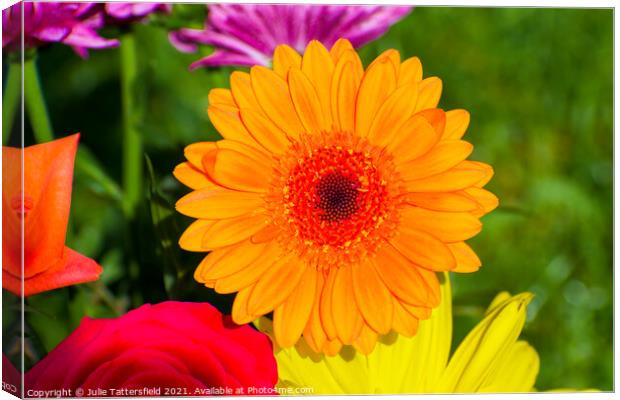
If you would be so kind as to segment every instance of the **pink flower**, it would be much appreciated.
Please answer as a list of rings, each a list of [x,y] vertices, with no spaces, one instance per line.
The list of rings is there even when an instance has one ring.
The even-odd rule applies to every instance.
[[[310,40],[316,39],[329,48],[340,38],[348,39],[354,46],[358,47],[383,35],[391,25],[400,20],[411,11],[412,7],[380,6],[291,5],[254,5],[232,4],[213,4],[208,6],[208,16],[204,30],[200,30],[184,28],[170,34],[169,38],[179,51],[188,52],[197,52],[197,43],[215,46],[214,53],[192,64],[190,69],[206,66],[241,65],[269,65],[276,45],[286,44],[294,48],[301,54]]]
[[[40,46],[47,43],[59,42],[73,47],[76,52],[82,57],[86,57],[88,48],[100,49],[118,46],[118,40],[106,39],[98,35],[97,30],[103,26],[103,17],[98,13],[93,13],[94,3],[28,2],[20,2],[2,11],[3,29],[2,36],[4,49],[10,52],[19,51],[21,46],[21,31],[24,30],[24,45],[26,49]],[[24,25],[22,26],[22,6]]]
[[[121,396],[132,395],[131,390],[152,389],[160,392],[133,393],[133,396],[147,395],[172,396],[220,394],[207,392],[211,388],[229,389],[233,395],[242,389],[246,395],[254,388],[270,394],[277,381],[277,371],[271,343],[267,336],[247,326],[236,326],[232,320],[207,303],[192,303],[168,301],[154,305],[144,305],[116,319],[96,319],[84,318],[79,327],[28,372],[25,377],[27,391],[40,390],[69,389],[75,394],[78,388],[84,391],[82,395]],[[98,393],[96,389],[106,389],[107,393]],[[112,393],[111,389],[121,392]]]
[[[170,12],[171,8],[171,4],[159,3],[136,3],[115,2],[111,3],[100,3],[103,9],[105,16],[106,24],[113,24],[118,25],[136,22],[141,20],[151,13],[160,12]]]

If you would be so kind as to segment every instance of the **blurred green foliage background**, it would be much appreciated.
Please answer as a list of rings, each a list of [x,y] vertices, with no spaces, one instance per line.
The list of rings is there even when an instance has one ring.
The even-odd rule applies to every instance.
[[[365,65],[386,48],[397,48],[404,57],[416,55],[422,59],[425,76],[439,75],[445,86],[440,106],[446,109],[465,108],[473,115],[466,139],[476,145],[472,158],[492,164],[496,173],[488,188],[500,197],[500,207],[484,219],[484,231],[470,242],[484,263],[476,274],[454,276],[455,344],[480,320],[487,305],[499,291],[535,293],[522,338],[531,342],[541,355],[541,369],[536,386],[540,391],[559,387],[613,389],[612,380],[612,271],[613,13],[612,9],[484,8],[417,8],[382,38],[360,49]],[[159,16],[150,24],[136,25],[140,67],[139,88],[144,98],[142,131],[152,169],[145,168],[147,191],[134,220],[125,220],[115,190],[98,178],[104,174],[119,183],[122,175],[121,150],[122,139],[118,49],[91,52],[88,61],[80,60],[67,46],[55,45],[39,51],[39,67],[56,137],[82,132],[80,157],[87,158],[90,170],[76,169],[68,246],[99,261],[105,270],[100,281],[58,290],[26,298],[27,366],[43,356],[76,327],[83,316],[111,318],[146,302],[158,302],[168,298],[213,302],[226,312],[233,297],[222,297],[192,281],[192,273],[202,256],[180,250],[175,242],[190,220],[173,211],[173,203],[187,191],[170,175],[175,165],[183,160],[183,148],[190,143],[218,138],[206,115],[208,91],[214,87],[228,87],[229,68],[189,71],[187,66],[201,55],[181,54],[170,45],[164,25],[187,24],[200,27],[205,11],[202,5],[175,5],[174,17]],[[5,312],[5,349],[17,321]],[[26,125],[26,142],[33,143],[30,129]],[[5,292],[5,311],[13,302]],[[119,32],[111,28],[103,34],[114,37]]]

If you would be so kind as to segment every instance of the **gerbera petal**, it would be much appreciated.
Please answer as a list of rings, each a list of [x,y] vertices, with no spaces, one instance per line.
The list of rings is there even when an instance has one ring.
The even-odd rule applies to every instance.
[[[398,166],[403,180],[412,180],[424,178],[446,171],[463,161],[472,153],[473,147],[470,143],[463,141],[441,141],[427,153],[416,159]]]
[[[209,220],[196,220],[184,231],[179,241],[179,246],[183,249],[189,251],[207,251],[211,250],[210,248],[203,246],[203,239],[205,234],[208,230],[217,221]]]
[[[411,83],[417,83],[421,81],[423,74],[423,70],[422,65],[418,57],[411,57],[402,62],[399,70],[397,82],[397,86],[402,86]]]
[[[420,111],[425,109],[434,108],[438,105],[442,90],[442,82],[439,78],[435,77],[431,77],[423,80],[419,83],[418,90],[419,88],[418,101],[416,107],[416,111]]]
[[[389,58],[392,63],[395,69],[396,75],[398,76],[399,71],[401,63],[400,62],[400,54],[397,50],[393,49],[387,49],[377,56],[371,63],[368,68],[372,67],[375,64],[380,62],[385,58]]]
[[[316,287],[314,299],[315,298],[310,317],[303,333],[304,337],[308,339],[308,342],[316,353],[320,353],[327,338],[325,331],[324,331],[320,315],[320,309],[322,293],[324,289],[325,279],[324,275],[321,273],[317,273]]]
[[[454,269],[456,265],[456,260],[446,245],[438,239],[427,233],[412,228],[404,225],[400,230],[398,235],[391,239],[390,242],[398,251],[413,263],[427,269],[435,271],[446,271]]]
[[[358,336],[363,324],[363,320],[354,297],[352,278],[352,271],[354,268],[350,266],[344,266],[337,269],[333,287],[332,316],[338,336],[343,343],[349,344]]]
[[[281,251],[278,246],[273,244],[267,246],[261,254],[251,263],[244,268],[229,275],[217,280],[215,286],[216,292],[225,294],[239,291],[250,286],[254,287],[260,277],[280,259],[281,255]],[[244,299],[244,308],[247,312],[247,303],[250,293],[247,293],[248,297]]]
[[[285,44],[283,44],[276,47],[274,51],[273,60],[273,70],[282,78],[286,79],[289,69],[292,67],[301,68],[301,63],[302,57],[292,48]]]
[[[441,109],[435,108],[430,109],[426,109],[418,112],[415,115],[423,117],[429,122],[433,128],[440,138],[444,135],[446,123],[446,113]],[[458,140],[457,138],[453,140]]]
[[[214,150],[217,149],[217,144],[214,142],[199,142],[186,146],[184,150],[184,156],[190,163],[193,167],[199,170],[204,171],[203,164],[202,160],[205,155]]]
[[[401,213],[401,223],[403,227],[409,227],[426,232],[446,243],[462,241],[469,239],[481,231],[482,225],[478,219],[469,213],[465,212],[445,212],[428,210],[424,208],[416,207],[406,207]]]
[[[278,306],[283,303],[296,287],[306,268],[296,256],[290,255],[282,258],[268,269],[259,279],[251,296],[248,301],[248,311],[255,315],[263,315],[274,310]]]
[[[492,193],[486,190],[477,187],[473,187],[464,190],[465,193],[473,198],[477,202],[481,209],[475,212],[474,211],[474,215],[481,216],[495,209],[499,204],[499,199]]]
[[[203,160],[203,164],[210,178],[221,185],[231,189],[245,191],[261,193],[267,191],[270,178],[270,167],[248,153],[227,149],[219,149],[208,153]]]
[[[214,249],[237,243],[248,238],[266,226],[269,222],[269,217],[263,214],[255,215],[246,214],[238,217],[226,219],[218,220],[204,232],[202,243],[203,248]]]
[[[476,253],[472,250],[470,246],[463,242],[458,242],[456,243],[451,243],[447,245],[456,259],[456,268],[452,271],[463,273],[474,272],[478,270],[481,266],[481,262]]]
[[[175,178],[185,185],[195,190],[200,189],[211,188],[218,187],[215,183],[211,181],[203,171],[196,168],[189,162],[183,162],[175,167],[173,174]]]
[[[297,116],[289,91],[286,81],[274,72],[262,66],[253,66],[250,72],[252,87],[261,107],[267,116],[279,127],[290,136],[296,138],[304,131],[303,125]]]
[[[478,185],[492,175],[492,168],[490,171],[484,164],[467,161],[463,161],[455,167],[442,173],[421,179],[409,181],[406,185],[409,192],[447,192],[465,189],[474,185]]]
[[[219,104],[234,107],[236,107],[236,104],[229,89],[214,88],[209,91],[208,98],[209,104],[213,105],[214,104]]]
[[[484,381],[481,385],[480,392],[494,393],[501,392],[531,392],[534,386],[540,367],[540,359],[535,349],[525,341],[518,341],[512,345],[493,372]]]
[[[352,61],[344,63],[339,63],[336,68],[332,82],[332,87],[331,92],[332,96],[331,105],[332,109],[331,111],[335,127],[345,132],[353,132],[355,125],[355,113],[350,111],[355,109],[357,95],[359,87],[360,81],[356,76],[354,72],[355,67]]]
[[[327,129],[321,103],[314,87],[309,79],[299,69],[293,68],[289,70],[288,81],[291,97],[298,116],[304,127],[306,132],[311,134],[315,134]]]
[[[332,303],[335,279],[337,273],[337,269],[330,269],[326,277],[320,300],[320,320],[328,340],[332,340],[337,337],[337,332],[333,318],[332,309]]]
[[[396,67],[388,55],[375,60],[372,66],[369,66],[361,82],[357,98],[355,116],[355,131],[358,136],[366,137],[368,133],[373,120],[378,110],[386,99],[394,90],[396,86]]]
[[[378,110],[368,133],[368,138],[371,142],[383,145],[386,139],[402,134],[400,131],[401,126],[406,122],[412,113],[415,107],[417,99],[417,83],[412,82],[397,89],[388,97]]]
[[[415,115],[410,118],[392,135],[385,138],[386,145],[386,149],[394,155],[395,162],[400,164],[408,162],[428,153],[439,140],[439,136],[424,117]]]
[[[387,243],[379,249],[377,253],[377,257],[376,268],[380,277],[392,294],[404,302],[413,305],[419,305],[429,306],[437,304],[432,304],[429,287],[420,273],[420,268],[413,264],[397,250]]]
[[[465,110],[461,109],[457,109],[446,112],[446,127],[442,139],[447,140],[457,140],[463,137],[466,131],[470,121],[470,114]]]
[[[285,132],[283,131],[269,119],[261,113],[254,111],[254,109],[246,109],[242,108],[240,112],[242,121],[250,133],[256,140],[260,144],[267,150],[272,153],[280,154],[286,150],[290,144],[290,142]]]
[[[246,241],[246,242],[215,250],[208,254],[199,265],[194,274],[195,280],[201,283],[217,280],[233,274],[248,266],[256,260],[266,249],[268,245],[262,244],[257,245]]]
[[[412,337],[417,333],[419,324],[419,320],[416,318],[412,318],[410,314],[405,310],[398,300],[393,297],[393,321],[392,323],[394,331],[398,333],[407,337]]]
[[[302,61],[301,70],[309,79],[316,90],[323,112],[325,124],[328,128],[332,126],[331,115],[331,100],[330,93],[332,77],[334,70],[334,64],[328,51],[318,40],[311,40],[308,44],[305,50]]]
[[[245,109],[250,109],[258,113],[262,114],[262,109],[254,93],[252,86],[250,75],[249,73],[238,71],[236,71],[231,74],[230,81],[231,90],[234,101],[236,105],[240,110]]]
[[[251,285],[240,290],[235,297],[232,308],[231,315],[234,322],[241,325],[246,324],[259,317],[248,313],[247,308],[247,304],[249,297],[254,289],[254,285]]]
[[[378,334],[368,326],[369,325],[364,324],[360,332],[360,334],[356,339],[353,344],[354,348],[362,354],[366,355],[371,353],[374,349],[376,347]]]
[[[339,38],[334,44],[330,50],[330,54],[334,63],[337,64],[339,60],[345,51],[350,50],[355,51],[350,41],[344,38]]]
[[[383,283],[374,264],[369,260],[365,260],[353,268],[353,280],[352,284],[356,302],[364,319],[372,329],[381,334],[387,334],[392,326],[393,311],[391,297],[390,293]]]
[[[220,219],[236,217],[250,213],[255,212],[265,205],[261,195],[255,193],[235,191],[220,187],[212,187],[191,192],[179,200],[175,206],[176,210],[183,214],[191,217],[209,219]]]
[[[415,193],[408,193],[404,196],[404,200],[409,204],[431,210],[441,211],[462,212],[470,212],[478,209],[480,206],[477,200],[466,192],[468,189],[462,191],[443,193],[437,192]]]
[[[257,148],[258,145],[241,121],[239,110],[236,106],[231,106],[220,104],[209,105],[207,112],[210,120],[221,136],[227,139],[238,141]]]
[[[274,311],[274,332],[277,338],[277,342],[283,347],[288,347],[294,345],[298,340],[307,324],[310,317],[315,299],[318,272],[315,267],[311,267],[307,266],[297,286],[283,303],[276,307]]]
[[[526,307],[533,297],[531,293],[523,293],[507,300],[498,306],[481,321],[467,336],[458,347],[451,359],[442,377],[442,387],[445,391],[465,393],[479,390],[489,372],[496,368],[509,349],[514,344],[522,329],[526,316]]]

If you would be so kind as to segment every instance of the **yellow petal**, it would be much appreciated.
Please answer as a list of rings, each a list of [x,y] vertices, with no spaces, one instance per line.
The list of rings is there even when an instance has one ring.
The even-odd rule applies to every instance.
[[[409,162],[399,165],[398,168],[404,180],[413,180],[425,178],[446,171],[455,166],[467,158],[473,150],[473,146],[469,143],[464,141],[441,141],[428,152],[422,156]]]
[[[299,69],[293,68],[289,70],[288,81],[290,92],[297,114],[307,133],[318,133],[330,128],[326,125],[320,101],[316,91],[311,82]]]
[[[248,301],[248,310],[251,314],[258,315],[263,315],[274,310],[278,306],[283,303],[297,285],[306,268],[295,255],[285,256],[267,270],[259,279],[251,296]]]
[[[326,129],[330,128],[332,124],[331,116],[330,95],[332,76],[334,72],[334,64],[330,55],[326,48],[318,40],[311,40],[308,44],[305,50],[302,61],[301,70],[308,78],[312,85],[316,90],[320,104],[322,108]]]
[[[461,109],[457,109],[446,112],[446,127],[442,139],[447,140],[457,140],[463,137],[466,131],[470,121],[470,114],[465,110]]]
[[[522,329],[526,316],[526,308],[533,296],[529,293],[523,293],[505,301],[490,313],[470,332],[458,347],[451,359],[445,371],[442,379],[443,387],[446,391],[465,393],[474,392],[480,389],[489,373],[500,366],[503,359],[508,355],[508,351],[514,344]]]
[[[234,101],[230,90],[218,88],[214,88],[209,91],[208,98],[209,104],[218,104],[236,107],[236,103]]]
[[[368,135],[369,140],[381,146],[385,143],[384,138],[391,138],[396,135],[401,134],[400,129],[403,124],[408,120],[414,110],[417,99],[417,83],[411,83],[400,87],[393,92],[385,101],[378,110],[370,128]]]
[[[427,233],[412,228],[408,226],[401,226],[398,235],[390,239],[390,243],[403,255],[413,263],[419,265],[420,267],[435,271],[446,271],[454,269],[456,265],[456,260],[446,245],[438,239]]]
[[[303,274],[297,286],[292,292],[288,298],[274,310],[274,332],[278,342],[283,347],[288,347],[293,345],[297,342],[309,319],[315,299],[318,272],[315,267],[306,266]]]
[[[285,44],[281,44],[275,48],[274,52],[273,61],[273,70],[282,78],[286,79],[288,72],[291,67],[299,68],[301,66],[301,62],[302,58],[294,49],[289,46]]]
[[[365,138],[368,133],[375,115],[383,103],[394,90],[396,86],[396,67],[388,55],[375,60],[367,70],[361,82],[356,104],[356,115],[355,132],[360,136]]]
[[[418,57],[412,57],[405,60],[400,66],[398,76],[398,86],[402,86],[411,83],[417,83],[421,81],[423,74],[423,70],[422,65]]]
[[[238,217],[219,220],[210,226],[208,230],[204,232],[202,243],[203,248],[215,249],[237,243],[248,238],[266,226],[269,222],[269,218],[265,215],[243,215]]]
[[[219,187],[214,187],[194,191],[186,195],[176,202],[175,209],[185,215],[196,218],[213,219],[222,219],[236,217],[249,213],[255,212],[262,208],[265,204],[261,196],[256,193],[243,192],[231,190]]]
[[[416,111],[419,111],[431,108],[436,108],[439,102],[442,90],[442,82],[439,78],[435,77],[431,77],[425,79],[420,82],[418,88],[419,88],[418,101],[416,107]]]
[[[325,331],[324,331],[320,316],[320,305],[322,301],[322,296],[325,280],[323,273],[317,273],[316,289],[314,298],[315,298],[309,320],[304,330],[303,335],[309,339],[309,344],[311,341],[311,346],[315,352],[320,352],[327,338]]]
[[[285,80],[269,69],[261,66],[253,66],[250,72],[252,87],[258,101],[264,112],[276,125],[290,136],[297,139],[304,130],[303,126],[299,120],[289,93],[288,85]]]
[[[364,319],[371,328],[380,334],[385,334],[389,332],[392,326],[393,311],[392,304],[392,297],[390,293],[383,283],[373,263],[369,260],[365,260],[353,268],[353,290],[355,294],[355,299]]]
[[[360,334],[353,344],[354,348],[362,354],[365,355],[370,354],[374,349],[376,345],[378,336],[376,332],[369,327],[368,325],[364,324],[361,330]]]
[[[473,198],[478,204],[480,208],[474,215],[481,216],[495,209],[499,204],[499,199],[492,193],[486,190],[477,187],[473,187],[464,190],[465,193]]]
[[[199,170],[204,171],[202,160],[204,156],[217,148],[216,142],[198,142],[189,145],[185,147],[184,152],[184,156],[190,163],[193,167]]]
[[[478,219],[469,213],[465,212],[449,212],[433,211],[418,207],[406,207],[401,214],[401,227],[407,227],[425,232],[446,243],[463,241],[469,239],[479,233],[483,226]]]
[[[540,367],[540,361],[536,350],[525,341],[519,341],[513,344],[502,359],[499,364],[485,380],[481,386],[480,392],[491,392],[495,393],[502,392],[532,392]]]
[[[320,302],[320,321],[328,339],[333,341],[337,336],[337,332],[333,318],[332,309],[334,285],[337,270],[331,268],[326,278],[321,295]]]
[[[235,297],[234,303],[233,303],[231,315],[233,320],[236,324],[244,325],[256,319],[259,316],[252,315],[248,313],[247,308],[247,303],[248,299],[254,288],[254,285],[251,285],[240,290]]]

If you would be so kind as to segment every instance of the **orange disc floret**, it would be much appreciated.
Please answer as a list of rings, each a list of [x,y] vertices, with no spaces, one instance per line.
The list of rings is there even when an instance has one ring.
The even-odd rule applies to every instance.
[[[394,330],[406,336],[415,335],[419,319],[427,319],[440,300],[436,271],[473,272],[480,268],[480,260],[465,242],[481,230],[480,217],[497,207],[497,197],[482,188],[494,174],[489,164],[467,160],[474,147],[462,139],[470,120],[466,110],[445,111],[437,108],[443,84],[435,77],[423,79],[421,62],[415,57],[402,61],[396,50],[385,51],[364,70],[360,58],[347,40],[339,40],[329,51],[317,40],[309,43],[302,57],[285,44],[275,50],[273,69],[256,66],[249,73],[233,72],[229,89],[215,89],[210,92],[209,117],[224,140],[189,145],[184,152],[188,161],[176,167],[175,177],[194,190],[176,203],[179,212],[198,219],[184,232],[179,243],[185,250],[210,252],[196,269],[195,279],[220,293],[237,293],[231,316],[238,323],[246,323],[272,311],[275,338],[281,347],[292,346],[302,334],[315,351],[333,354],[349,343],[365,354],[373,349],[378,335]]]

